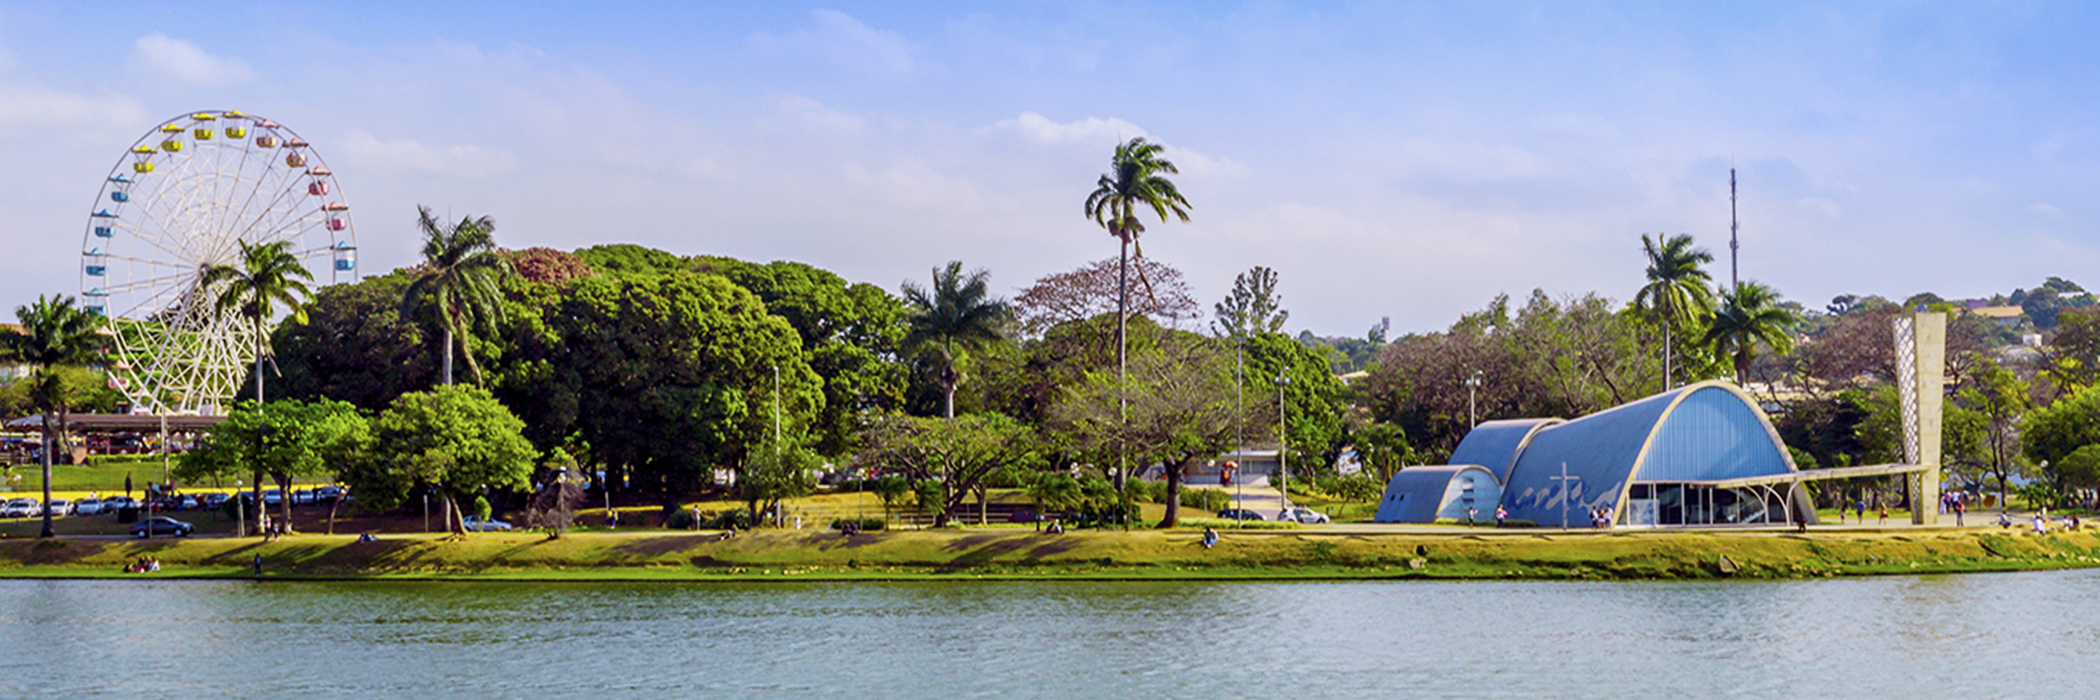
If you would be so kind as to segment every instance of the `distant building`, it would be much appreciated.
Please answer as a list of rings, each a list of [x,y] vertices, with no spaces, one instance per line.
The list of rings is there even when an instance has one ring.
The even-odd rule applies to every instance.
[[[2004,325],[2016,325],[2025,315],[2024,308],[2017,306],[1982,306],[1968,309],[1967,313],[1993,319]]]

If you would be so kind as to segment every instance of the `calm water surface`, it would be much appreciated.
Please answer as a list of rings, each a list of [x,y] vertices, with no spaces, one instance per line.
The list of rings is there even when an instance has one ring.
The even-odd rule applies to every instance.
[[[2100,694],[2100,571],[1992,575],[1728,583],[1259,583],[594,584],[287,583],[88,581],[0,581],[0,694],[9,697],[521,697],[1126,698],[1856,698],[2081,698]]]

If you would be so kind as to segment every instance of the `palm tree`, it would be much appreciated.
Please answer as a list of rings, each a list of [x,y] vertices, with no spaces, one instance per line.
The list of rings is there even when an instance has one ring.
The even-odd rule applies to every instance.
[[[254,339],[256,398],[258,410],[265,404],[263,366],[270,334],[266,324],[280,309],[289,311],[291,322],[304,324],[307,317],[302,301],[311,296],[311,274],[291,251],[291,241],[283,241],[253,245],[238,240],[242,255],[237,265],[213,264],[204,269],[199,282],[201,288],[215,291],[216,306],[221,313],[236,313],[251,325]],[[264,516],[261,497],[263,472],[259,461],[255,468],[253,485],[258,533]],[[287,493],[283,503],[288,512],[290,499]]]
[[[1734,291],[1722,293],[1722,302],[1703,340],[1718,355],[1732,358],[1737,384],[1747,382],[1747,373],[1758,344],[1762,343],[1778,353],[1790,352],[1792,340],[1789,330],[1800,321],[1799,313],[1780,305],[1778,293],[1770,287],[1750,280]]]
[[[75,306],[72,297],[49,298],[41,296],[33,305],[18,307],[15,313],[21,327],[0,329],[0,358],[36,367],[29,389],[30,399],[42,418],[42,457],[43,503],[50,503],[53,457],[52,416],[59,412],[62,430],[67,404],[63,376],[55,370],[60,367],[85,365],[97,359],[108,345],[109,336],[102,333],[103,318]],[[40,537],[54,537],[51,514],[46,507]]]
[[[954,418],[954,392],[963,378],[955,366],[957,354],[1003,337],[1013,312],[1007,300],[991,297],[988,290],[988,272],[980,269],[964,274],[961,261],[952,261],[933,272],[933,286],[931,291],[907,280],[903,285],[903,294],[912,311],[903,345],[907,351],[928,356],[935,362],[935,380],[944,390],[944,416]]]
[[[1127,368],[1128,262],[1134,245],[1140,258],[1143,250],[1136,240],[1145,230],[1139,211],[1150,208],[1164,223],[1170,213],[1187,223],[1189,203],[1163,174],[1178,174],[1177,166],[1161,157],[1164,147],[1137,137],[1117,146],[1112,161],[1112,172],[1100,176],[1096,188],[1086,200],[1084,213],[1120,240],[1116,338],[1119,378]]]
[[[1637,294],[1634,304],[1657,317],[1665,332],[1664,353],[1664,390],[1670,389],[1674,380],[1672,369],[1672,331],[1679,321],[1694,319],[1710,313],[1713,306],[1713,295],[1707,284],[1712,279],[1699,265],[1713,261],[1713,256],[1704,249],[1694,248],[1691,236],[1684,234],[1673,236],[1658,234],[1660,243],[1643,233],[1642,241],[1649,264],[1646,270],[1647,283]]]
[[[434,311],[442,340],[443,385],[454,384],[453,359],[457,338],[465,335],[470,327],[484,325],[491,320],[500,321],[503,316],[499,279],[513,270],[509,259],[497,250],[493,237],[495,223],[491,217],[468,217],[448,227],[438,222],[428,207],[419,207],[419,227],[426,238],[423,250],[424,264],[404,294],[402,317],[428,320],[427,312]],[[471,352],[464,354],[478,384],[482,375]]]

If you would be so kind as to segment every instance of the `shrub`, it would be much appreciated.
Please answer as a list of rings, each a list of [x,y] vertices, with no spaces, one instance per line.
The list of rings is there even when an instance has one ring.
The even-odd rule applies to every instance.
[[[483,496],[477,495],[470,507],[473,513],[482,521],[487,522],[492,516],[492,507],[488,500]]]
[[[1339,500],[1362,502],[1378,501],[1383,496],[1383,485],[1366,474],[1321,477],[1314,480],[1314,488],[1321,493]]]
[[[708,529],[726,529],[732,525],[739,529],[749,529],[753,526],[750,513],[748,510],[738,508],[725,511],[707,520],[701,527]]]
[[[862,518],[846,518],[834,519],[830,524],[830,530],[843,530],[845,525],[849,523],[857,523],[861,532],[886,530],[886,519],[878,517],[864,517]]]
[[[1142,479],[1126,479],[1125,488],[1132,502],[1146,502],[1159,503],[1164,502],[1166,489],[1164,483],[1146,481]]]
[[[1223,509],[1229,506],[1231,502],[1231,494],[1221,490],[1204,488],[1199,489],[1191,488],[1185,488],[1181,491],[1179,500],[1180,506],[1207,511],[1215,511]]]
[[[687,530],[696,529],[701,525],[701,520],[697,515],[696,509],[691,508],[678,508],[670,511],[664,516],[663,525],[666,529],[678,529]]]

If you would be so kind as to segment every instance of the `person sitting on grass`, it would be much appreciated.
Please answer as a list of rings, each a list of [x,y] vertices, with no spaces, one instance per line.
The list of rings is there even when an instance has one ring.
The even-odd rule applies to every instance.
[[[1049,534],[1060,535],[1065,532],[1060,520],[1053,520],[1047,530]]]
[[[1207,549],[1214,547],[1220,539],[1220,535],[1212,528],[1206,526],[1202,541],[1203,546]]]

